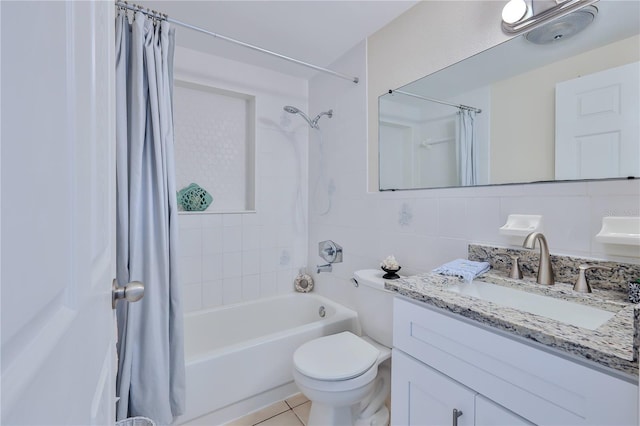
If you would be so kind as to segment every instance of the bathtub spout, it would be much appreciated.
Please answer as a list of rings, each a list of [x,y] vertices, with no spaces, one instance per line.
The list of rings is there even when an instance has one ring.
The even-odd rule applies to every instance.
[[[327,263],[329,264],[321,265],[317,265],[317,272],[318,274],[322,272],[330,272],[332,271],[332,267],[331,263]]]

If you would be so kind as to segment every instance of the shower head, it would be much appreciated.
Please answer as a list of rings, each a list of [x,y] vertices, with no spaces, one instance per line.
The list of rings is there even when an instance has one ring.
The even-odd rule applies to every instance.
[[[292,106],[287,105],[283,107],[284,111],[293,114],[297,114],[301,116],[312,128],[319,129],[318,122],[323,115],[327,115],[330,119],[333,114],[332,110],[327,111],[319,114],[312,120],[303,112],[297,108]]]
[[[297,108],[292,106],[291,106],[286,105],[283,109],[287,112],[293,114],[297,114],[307,121],[308,124],[313,128],[317,128],[317,123],[312,122],[312,120],[303,112]]]

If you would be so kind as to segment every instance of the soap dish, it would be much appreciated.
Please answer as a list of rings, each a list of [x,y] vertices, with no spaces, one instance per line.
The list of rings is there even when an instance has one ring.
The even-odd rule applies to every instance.
[[[604,217],[602,220],[602,226],[600,231],[595,237],[596,241],[606,244],[610,244],[634,246],[640,246],[640,217]]]
[[[499,228],[499,233],[503,235],[512,236],[524,237],[533,232],[542,232],[542,215],[533,215],[511,214],[508,215],[507,222],[503,226]]]

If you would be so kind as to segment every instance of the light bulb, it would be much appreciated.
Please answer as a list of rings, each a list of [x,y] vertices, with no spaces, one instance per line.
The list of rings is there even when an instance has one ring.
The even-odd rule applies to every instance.
[[[502,13],[502,18],[505,23],[510,24],[516,23],[520,20],[526,15],[527,11],[527,5],[525,0],[510,0],[504,7]]]

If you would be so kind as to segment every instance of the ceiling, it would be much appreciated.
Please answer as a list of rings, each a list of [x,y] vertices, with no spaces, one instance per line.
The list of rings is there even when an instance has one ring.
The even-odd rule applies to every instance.
[[[232,1],[133,1],[138,5],[168,14],[170,18],[287,56],[325,68],[357,44],[381,28],[418,2],[416,1],[392,0],[357,1],[351,0],[312,0],[278,1],[267,0],[251,1],[238,0]],[[291,75],[308,79],[317,73],[312,69],[299,65],[179,26],[176,31],[176,45],[279,71]],[[350,75],[349,70],[336,70]]]

